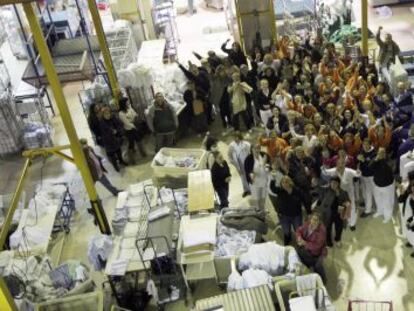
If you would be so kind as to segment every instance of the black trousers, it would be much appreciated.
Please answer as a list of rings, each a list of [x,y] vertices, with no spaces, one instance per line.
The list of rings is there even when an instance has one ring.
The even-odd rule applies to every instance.
[[[118,149],[114,151],[107,151],[107,155],[109,160],[114,167],[116,171],[118,171],[120,170],[118,162],[122,164],[125,164],[125,162],[122,157],[122,154],[121,149]]]
[[[284,236],[284,245],[289,245],[291,241],[291,228],[293,227],[294,231],[296,231],[302,224],[302,216],[301,214],[296,216],[291,216],[279,215],[279,219],[281,224]]]
[[[232,119],[230,105],[228,100],[224,95],[221,100],[219,105],[220,111],[220,116],[222,120],[223,127],[226,128],[229,126],[232,121]]]
[[[250,130],[251,126],[250,118],[247,111],[245,110],[233,115],[233,126],[236,131],[240,131],[240,117],[242,118],[247,130]]]
[[[130,129],[132,130],[126,130],[125,133],[126,136],[128,141],[128,149],[132,150],[135,149],[135,144],[138,143],[139,140],[138,133],[135,129]]]
[[[209,99],[207,98],[204,103],[205,112],[207,120],[207,124],[209,125],[213,123],[214,119],[213,112],[213,106]]]
[[[339,214],[333,214],[327,224],[327,243],[328,245],[332,245],[332,230],[335,225],[335,241],[337,242],[341,241],[342,234],[344,225],[344,223]]]
[[[228,198],[229,194],[229,186],[227,183],[227,185],[220,187],[216,188],[215,190],[219,198],[220,202],[220,209],[225,208],[229,206]]]
[[[301,246],[296,248],[296,250],[300,259],[304,265],[308,267],[309,269],[313,269],[315,273],[319,274],[321,278],[324,283],[326,282],[326,274],[323,266],[322,257],[323,256],[319,257],[314,256],[307,250],[303,247]]]

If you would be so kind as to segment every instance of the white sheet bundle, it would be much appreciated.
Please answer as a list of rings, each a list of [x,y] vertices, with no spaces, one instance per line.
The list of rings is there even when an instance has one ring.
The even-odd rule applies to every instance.
[[[285,264],[284,254],[285,252],[285,247],[279,245],[273,242],[266,242],[268,243],[255,244],[251,245],[246,253],[242,254],[240,258],[238,266],[239,270],[245,270],[249,268],[258,269],[264,270],[273,276],[279,275],[283,273]]]
[[[317,311],[314,300],[312,296],[305,296],[303,297],[299,297],[290,299],[289,302],[289,306],[291,311]]]
[[[233,271],[229,277],[228,281],[228,285],[227,289],[230,291],[237,290],[252,288],[264,285],[268,285],[271,290],[273,289],[273,285],[271,276],[266,272],[262,270],[254,269],[249,269],[244,271],[241,276],[238,271]]]

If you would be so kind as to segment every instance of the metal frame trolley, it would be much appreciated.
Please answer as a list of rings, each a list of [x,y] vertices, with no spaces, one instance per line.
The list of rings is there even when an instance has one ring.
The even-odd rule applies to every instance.
[[[168,239],[164,236],[159,236],[155,237],[139,238],[136,241],[136,245],[141,261],[151,263],[147,265],[144,264],[147,281],[152,279],[158,292],[158,309],[163,310],[166,304],[179,300],[186,299],[186,286],[182,275],[180,271],[177,267],[177,263],[174,259],[175,255],[168,242]],[[155,242],[156,240],[165,242],[165,246],[160,247],[160,242]],[[148,250],[152,250],[152,255],[146,255]]]
[[[393,303],[390,301],[375,301],[361,300],[355,299],[357,300],[350,300],[348,303],[348,307],[347,311],[393,311]]]

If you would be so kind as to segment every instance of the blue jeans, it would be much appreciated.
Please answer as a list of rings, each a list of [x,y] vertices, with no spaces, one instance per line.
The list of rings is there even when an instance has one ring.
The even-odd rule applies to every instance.
[[[292,216],[279,215],[284,237],[284,243],[285,245],[289,245],[291,241],[291,227],[293,226],[294,231],[296,231],[302,224],[302,215]]]

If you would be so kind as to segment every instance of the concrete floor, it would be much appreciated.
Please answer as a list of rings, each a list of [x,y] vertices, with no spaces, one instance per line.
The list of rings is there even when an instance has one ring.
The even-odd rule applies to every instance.
[[[395,310],[414,310],[414,259],[408,256],[412,251],[405,248],[403,239],[399,235],[397,210],[393,222],[385,225],[378,219],[360,219],[355,232],[345,231],[343,248],[331,248],[325,261],[328,277],[328,289],[335,302],[338,310],[346,310],[348,299],[393,300]],[[93,226],[91,217],[85,212],[88,205],[79,174],[73,165],[56,158],[48,158],[44,167],[43,174],[45,180],[56,181],[66,181],[72,183],[77,201],[77,214],[72,225],[72,229],[65,242],[61,261],[74,258],[87,264],[87,245],[91,236],[98,233],[97,227]],[[183,62],[189,59],[194,60],[191,55],[193,49],[202,54],[211,49],[219,50],[221,43],[229,37],[229,32],[225,31],[209,35],[201,35],[206,27],[213,26],[225,27],[224,14],[199,8],[199,12],[193,17],[179,16],[178,23],[181,39],[178,58]],[[137,165],[127,167],[119,173],[115,172],[109,163],[105,162],[111,180],[118,188],[126,188],[129,184],[151,177],[150,156],[147,160],[138,159]],[[77,128],[79,137],[91,138],[91,136],[76,93],[82,88],[82,83],[75,83],[64,86],[64,92]],[[0,193],[8,193],[14,190],[23,161],[19,157],[0,159]],[[236,172],[232,170],[233,177],[230,188],[230,201],[232,206],[244,206],[247,202],[241,199],[241,184]],[[210,296],[220,292],[219,288],[212,282],[199,282],[195,290],[193,298],[197,299]],[[117,200],[98,184],[97,189],[103,201],[105,210],[110,219]],[[55,131],[54,144],[64,144],[68,142],[58,114],[53,120]],[[41,162],[37,162],[33,167],[27,183],[27,193],[31,193],[34,185],[39,182]],[[273,228],[267,238],[280,241],[279,231],[273,229],[278,220],[268,201],[269,218]],[[199,147],[202,139],[193,135],[178,141],[178,147]],[[230,138],[220,136],[220,127],[217,123],[212,129],[213,134],[222,139],[220,147],[225,153]],[[181,302],[168,307],[167,310],[187,310]],[[101,273],[93,272],[93,278],[99,283],[105,279]],[[145,148],[153,155],[153,144],[149,140]],[[409,44],[400,40],[396,38],[400,44]],[[410,49],[413,49],[414,43],[410,41]],[[414,20],[403,20],[407,23]]]

